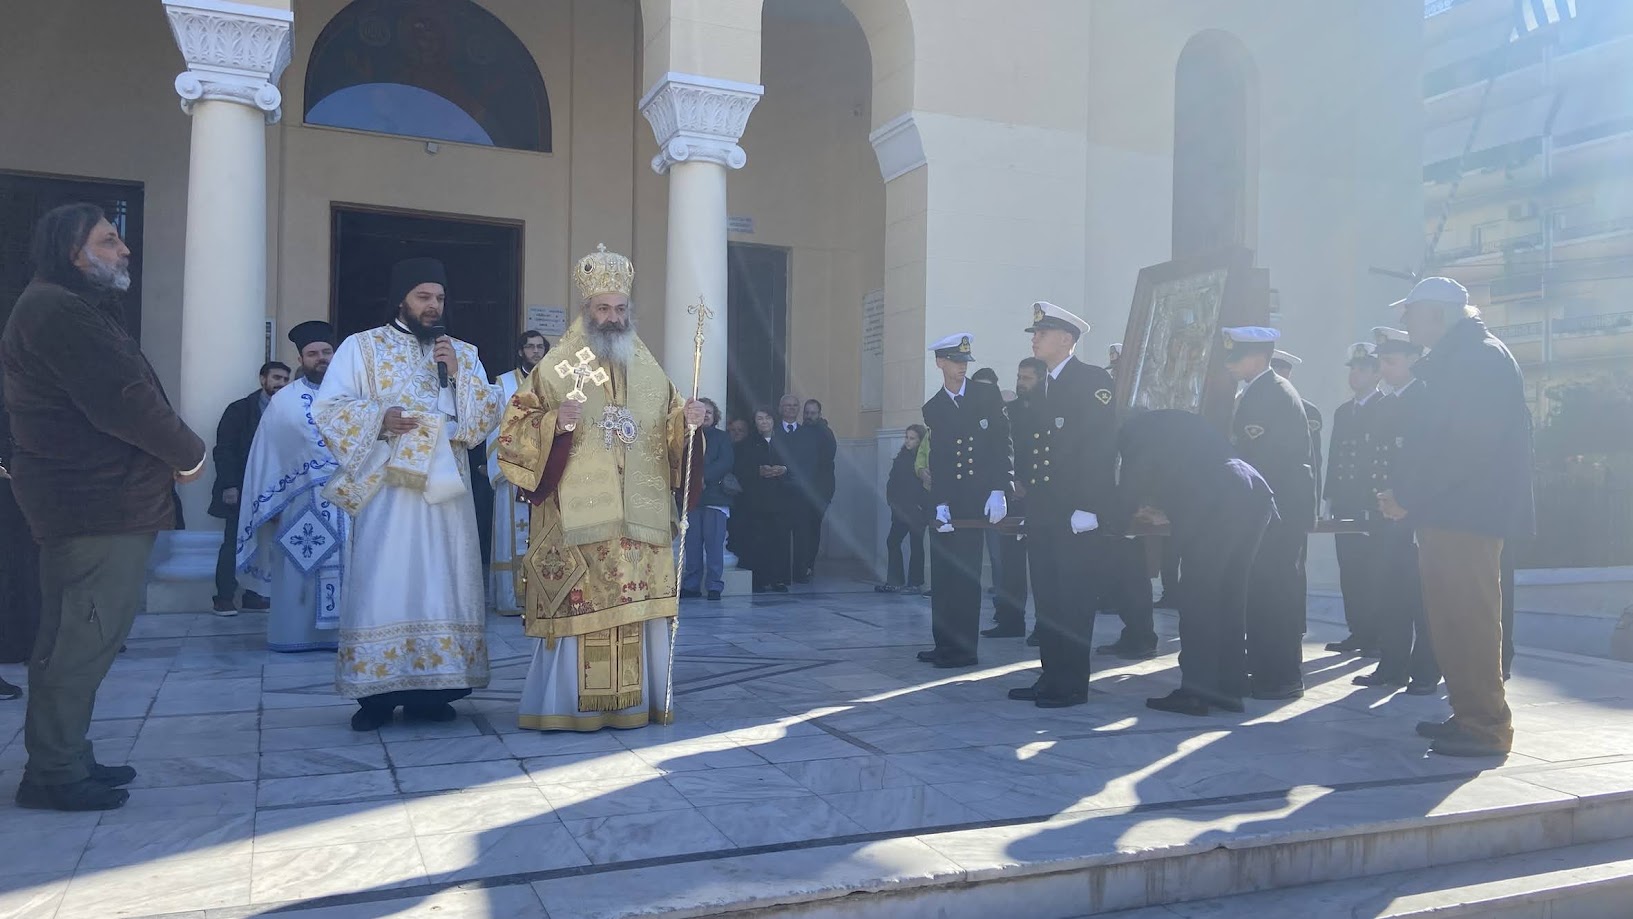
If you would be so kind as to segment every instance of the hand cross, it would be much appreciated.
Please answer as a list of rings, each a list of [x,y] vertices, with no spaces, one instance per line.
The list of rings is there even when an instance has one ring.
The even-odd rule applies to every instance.
[[[596,367],[592,369],[591,365],[597,358],[588,347],[579,350],[574,356],[579,361],[576,365],[566,360],[559,362],[554,369],[560,378],[565,379],[570,377],[574,378],[574,387],[565,395],[566,399],[582,403],[588,400],[583,390],[584,383],[588,381],[598,386],[603,385],[610,379],[604,368]]]

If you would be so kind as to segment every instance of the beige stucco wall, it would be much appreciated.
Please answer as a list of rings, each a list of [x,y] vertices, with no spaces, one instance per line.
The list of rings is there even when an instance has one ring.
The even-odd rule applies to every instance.
[[[172,81],[185,67],[158,2],[108,4],[99,0],[19,0],[5,5],[0,41],[0,169],[144,183],[142,322],[144,350],[172,395],[178,386],[180,362],[180,313],[190,119],[181,112]],[[246,369],[243,391],[255,388],[255,368]]]

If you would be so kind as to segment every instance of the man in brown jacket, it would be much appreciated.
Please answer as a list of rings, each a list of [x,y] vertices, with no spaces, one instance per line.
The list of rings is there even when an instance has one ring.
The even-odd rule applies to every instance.
[[[135,769],[97,764],[87,736],[96,693],[127,636],[140,603],[148,556],[158,531],[175,527],[174,485],[197,480],[204,466],[205,446],[171,408],[149,363],[118,317],[117,295],[129,287],[128,249],[97,206],[73,203],[50,211],[38,223],[32,253],[36,276],[19,299],[0,339],[0,368],[15,448],[9,469],[17,501],[40,548],[41,623],[29,668],[29,696],[23,736],[29,759],[16,798],[19,806],[63,810],[107,810],[123,805]]]

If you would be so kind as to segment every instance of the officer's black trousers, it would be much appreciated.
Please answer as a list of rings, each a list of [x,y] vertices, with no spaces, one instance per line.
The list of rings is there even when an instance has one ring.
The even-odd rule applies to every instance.
[[[1270,502],[1261,494],[1253,500],[1242,499],[1241,506],[1193,528],[1176,529],[1174,545],[1183,542],[1186,590],[1179,595],[1180,666],[1182,687],[1204,699],[1222,702],[1239,701],[1248,691],[1245,637],[1249,578],[1270,518]]]
[[[1440,681],[1440,673],[1430,641],[1426,620],[1417,550],[1410,527],[1385,524],[1370,537],[1376,547],[1374,584],[1379,586],[1376,625],[1377,646],[1381,652],[1377,672],[1393,682],[1410,682],[1434,685]]]
[[[1274,520],[1267,527],[1252,566],[1249,583],[1246,633],[1249,668],[1254,691],[1271,691],[1302,685],[1301,670],[1305,599],[1299,561],[1307,539],[1307,532],[1301,521]],[[1188,581],[1190,559],[1186,557]]]
[[[1094,533],[1072,534],[1068,519],[1029,522],[1028,553],[1042,671],[1039,687],[1044,694],[1061,698],[1086,694],[1090,672],[1095,614],[1093,602],[1094,554],[1108,550],[1107,541],[1118,538]]]
[[[1377,648],[1379,639],[1375,619],[1380,615],[1376,599],[1382,584],[1375,579],[1378,565],[1374,558],[1377,551],[1376,535],[1352,533],[1335,535],[1335,542],[1345,620],[1351,638],[1367,649]]]
[[[932,629],[936,652],[944,658],[969,659],[976,656],[979,637],[979,621],[982,598],[981,576],[985,529],[961,529],[949,533],[931,532]]]
[[[1008,535],[1000,536],[1000,574],[995,596],[995,623],[998,627],[1013,631],[1025,631],[1025,612],[1028,596],[1028,559],[1027,540]]]

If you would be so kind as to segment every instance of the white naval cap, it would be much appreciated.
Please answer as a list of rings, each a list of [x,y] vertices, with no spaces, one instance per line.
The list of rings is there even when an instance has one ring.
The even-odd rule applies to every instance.
[[[1426,302],[1460,307],[1468,305],[1468,290],[1456,280],[1444,277],[1429,277],[1418,281],[1406,297],[1391,304],[1390,308],[1401,308],[1415,303]]]
[[[1409,332],[1387,327],[1376,327],[1371,330],[1376,342],[1374,351],[1375,355],[1392,354],[1414,354],[1422,352],[1422,348],[1411,343]]]
[[[972,337],[969,332],[959,332],[947,336],[931,344],[929,349],[934,353],[936,357],[967,363],[973,360],[971,351]]]
[[[1279,339],[1281,333],[1273,328],[1251,326],[1247,327],[1230,327],[1222,328],[1223,344],[1227,352],[1256,353],[1270,354],[1273,350],[1273,343]]]
[[[1273,352],[1272,359],[1273,361],[1285,363],[1292,367],[1300,366],[1303,362],[1301,358],[1283,350],[1278,349]]]
[[[1390,341],[1410,341],[1410,334],[1403,330],[1380,326],[1372,328],[1371,332],[1374,338],[1375,344],[1380,345]]]
[[[1369,362],[1375,360],[1376,356],[1374,344],[1369,342],[1354,342],[1346,351],[1346,366],[1352,366],[1361,362]]]
[[[1024,330],[1029,333],[1042,330],[1058,329],[1072,332],[1077,339],[1092,329],[1089,323],[1076,315],[1047,301],[1037,301],[1032,304],[1032,325]]]
[[[1122,342],[1112,342],[1109,348],[1109,354],[1120,357],[1122,353],[1123,347]]]

